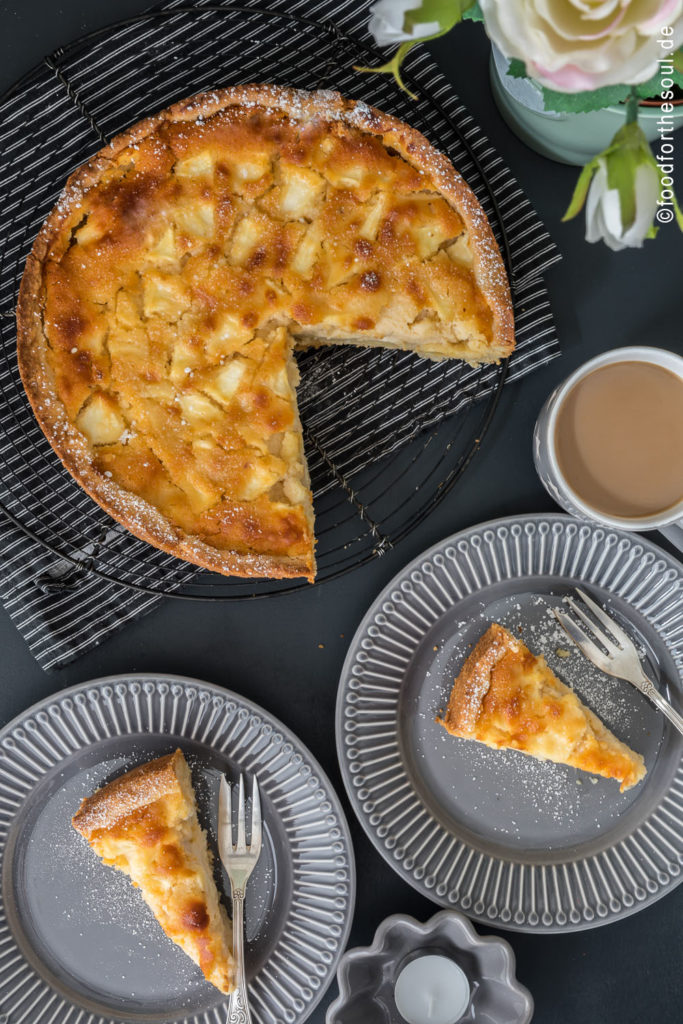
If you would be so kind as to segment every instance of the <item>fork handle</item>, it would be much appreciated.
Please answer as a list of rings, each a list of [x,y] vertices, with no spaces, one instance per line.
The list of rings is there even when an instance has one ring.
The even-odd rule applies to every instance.
[[[683,718],[660,693],[646,674],[642,672],[640,681],[636,684],[639,690],[653,702],[657,707],[669,720],[680,733],[683,734]]]
[[[244,890],[232,887],[232,895],[233,915],[232,919],[233,935],[233,956],[236,972],[235,987],[229,998],[227,1024],[253,1024],[248,1003],[247,987],[245,973],[244,942]]]

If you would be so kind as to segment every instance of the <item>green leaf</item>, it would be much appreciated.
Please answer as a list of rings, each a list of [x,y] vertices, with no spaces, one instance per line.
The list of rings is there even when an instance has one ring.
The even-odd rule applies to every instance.
[[[515,58],[510,59],[507,71],[507,75],[514,78],[527,78],[531,77],[527,71],[525,63],[522,60]]]
[[[484,16],[479,3],[475,1],[475,2],[471,4],[463,14],[463,20],[471,20],[477,22],[484,22]]]
[[[561,92],[549,89],[543,86],[544,109],[560,112],[573,113],[580,113],[598,110],[611,105],[623,102],[629,94],[631,87],[627,85],[607,86],[594,90],[572,93]]]
[[[683,88],[683,68],[679,69],[675,69],[671,75],[667,74],[663,74],[660,69],[650,80],[633,87],[639,98],[644,99],[658,99],[662,90],[661,81],[663,77],[667,78],[671,77],[676,85]]]
[[[439,35],[444,34],[452,28],[462,19],[464,10],[471,5],[472,0],[422,0],[419,7],[405,12],[403,25],[404,31],[412,31],[413,27],[423,24],[435,22],[440,26]],[[423,38],[435,38],[435,35]]]
[[[598,158],[595,158],[583,167],[576,184],[569,206],[562,218],[562,221],[567,221],[575,217],[583,207],[593,175],[597,169],[598,163]]]
[[[588,112],[624,102],[633,90],[640,99],[657,98],[661,91],[661,70],[656,75],[646,82],[636,86],[621,84],[607,86],[594,90],[575,93],[565,93],[543,87],[544,106],[546,110],[570,113]],[[683,70],[676,69],[671,76],[676,84],[683,89]],[[510,69],[507,73],[517,77],[523,77]],[[681,51],[677,51],[674,60],[678,57]]]
[[[661,93],[661,77],[671,77],[676,85],[683,89],[683,50],[679,50],[672,57],[675,69],[671,75],[662,75],[661,69],[649,80],[639,85],[618,84],[607,86],[594,90],[575,93],[566,93],[543,87],[543,93],[545,109],[559,112],[574,113],[588,112],[624,102],[632,91],[641,99],[657,98]],[[509,69],[508,73],[516,77],[522,77]]]

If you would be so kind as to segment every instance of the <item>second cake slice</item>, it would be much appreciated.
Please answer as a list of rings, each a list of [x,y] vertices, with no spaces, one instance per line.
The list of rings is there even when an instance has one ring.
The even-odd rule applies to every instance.
[[[620,782],[622,791],[635,785],[647,774],[643,758],[614,736],[572,690],[558,679],[542,657],[534,655],[523,643],[498,624],[493,623],[472,650],[453,686],[446,713],[436,720],[455,736],[479,741],[495,749],[515,749],[540,759],[564,764]]]
[[[214,881],[210,854],[204,833],[199,824],[189,768],[181,751],[143,764],[105,786],[83,801],[73,820],[73,825],[105,863],[126,873],[147,902],[164,931],[201,969],[206,978],[222,992],[229,993],[233,987],[233,971],[231,926]]]

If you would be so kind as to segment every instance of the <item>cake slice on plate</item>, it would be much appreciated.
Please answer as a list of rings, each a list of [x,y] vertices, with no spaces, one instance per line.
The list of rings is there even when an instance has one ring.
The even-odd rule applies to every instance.
[[[152,910],[163,930],[201,969],[207,979],[222,992],[229,993],[233,987],[233,970],[231,926],[213,878],[211,856],[204,833],[199,824],[190,771],[181,750],[143,764],[105,786],[83,801],[72,821],[74,826],[106,864],[114,866],[128,875]]]
[[[618,781],[622,792],[640,782],[646,773],[643,758],[614,736],[572,690],[559,680],[541,656],[536,656],[518,639],[500,625],[493,623],[472,650],[454,684],[445,715],[437,719],[452,735],[481,742],[495,749],[515,749],[540,759],[565,764]]]

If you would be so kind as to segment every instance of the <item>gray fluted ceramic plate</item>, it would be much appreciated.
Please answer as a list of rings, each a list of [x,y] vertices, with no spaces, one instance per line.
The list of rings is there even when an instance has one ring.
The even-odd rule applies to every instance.
[[[70,820],[83,796],[136,764],[181,747],[191,767],[201,819],[215,853],[218,886],[228,895],[230,886],[220,868],[214,837],[219,773],[258,775],[264,811],[264,846],[246,895],[247,962],[252,1013],[258,1024],[299,1024],[306,1019],[328,986],[346,942],[353,909],[355,878],[352,847],[345,818],[331,785],[312,755],[280,722],[244,698],[216,686],[179,677],[141,675],[102,679],[72,688],[29,709],[0,732],[0,853],[2,857],[2,904],[0,908],[0,1023],[5,1024],[152,1024],[212,1024],[227,1019],[227,1001],[163,933],[142,900],[122,874],[104,866],[72,828]]]
[[[578,582],[604,605],[632,635],[667,698],[680,710],[683,667],[683,566],[640,537],[554,515],[508,518],[477,526],[440,543],[407,566],[378,596],[359,627],[343,668],[337,707],[337,745],[342,772],[352,805],[373,843],[399,874],[434,901],[492,925],[526,931],[560,931],[592,927],[635,912],[673,889],[680,882],[683,859],[683,739],[635,687],[599,673],[567,640],[550,611]],[[644,782],[621,795],[617,783],[512,751],[493,751],[475,742],[455,739],[435,723],[469,648],[495,619],[514,631],[570,685],[618,737],[643,754],[648,771]]]

